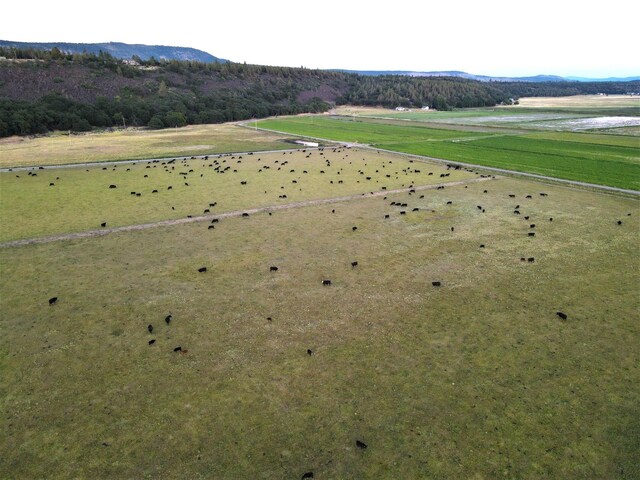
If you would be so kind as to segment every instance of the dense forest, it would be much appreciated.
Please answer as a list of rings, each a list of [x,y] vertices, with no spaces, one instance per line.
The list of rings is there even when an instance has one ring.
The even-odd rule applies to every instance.
[[[37,134],[55,130],[87,131],[92,129],[116,126],[145,126],[159,128],[230,121],[307,112],[322,112],[341,104],[418,107],[427,106],[440,110],[458,108],[492,106],[525,96],[553,96],[598,93],[623,93],[640,90],[640,82],[619,82],[597,83],[565,82],[532,83],[518,82],[481,82],[451,77],[365,76],[349,73],[301,68],[277,67],[231,63],[205,63],[189,61],[159,61],[152,57],[145,61],[135,56],[130,62],[117,59],[106,53],[65,53],[56,48],[51,50],[0,48],[0,136]]]

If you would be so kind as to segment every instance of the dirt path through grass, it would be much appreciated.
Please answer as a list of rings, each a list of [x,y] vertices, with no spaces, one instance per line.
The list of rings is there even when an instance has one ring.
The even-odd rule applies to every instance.
[[[65,234],[16,240],[0,243],[0,248],[49,243],[57,241],[69,240],[101,236],[113,233],[142,230],[159,227],[190,223],[212,221],[210,220],[242,216],[246,214],[250,215],[263,212],[267,212],[324,204],[329,204],[406,192],[413,190],[418,191],[434,189],[441,187],[461,186],[465,184],[493,180],[497,177],[485,177],[487,176],[468,180],[404,188],[392,190],[385,190],[361,194],[323,199],[317,199],[263,207],[232,211],[218,214],[212,214],[140,224]]]

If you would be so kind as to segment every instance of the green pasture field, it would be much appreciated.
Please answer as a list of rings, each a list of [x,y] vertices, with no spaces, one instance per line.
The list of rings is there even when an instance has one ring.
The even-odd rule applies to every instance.
[[[519,171],[547,175],[553,177],[630,189],[640,190],[640,156],[636,138],[624,136],[600,135],[563,132],[540,133],[515,135],[445,130],[423,127],[414,124],[404,127],[396,125],[385,125],[378,122],[370,124],[365,121],[347,121],[321,117],[296,117],[284,119],[275,119],[259,122],[262,127],[274,130],[341,141],[356,141],[396,151]]]
[[[323,153],[317,150],[231,155],[215,158],[180,161],[173,163],[157,162],[20,171],[0,173],[0,241],[11,240],[98,229],[104,221],[108,228],[202,215],[208,210],[212,214],[256,207],[274,206],[305,200],[328,198],[402,188],[411,185],[426,185],[475,177],[472,173],[459,170],[447,171],[443,164],[428,164],[370,150],[324,148]],[[223,174],[213,171],[218,166],[227,171]],[[450,175],[445,178],[439,177],[446,172]]]
[[[54,165],[76,163],[201,155],[216,153],[282,149],[290,148],[279,135],[241,128],[233,124],[201,125],[184,127],[179,129],[147,130],[138,130],[132,129],[124,131],[67,135],[61,133],[37,138],[15,137],[0,139],[0,168],[39,165]]]
[[[450,478],[506,478],[637,479],[640,475],[640,300],[639,203],[634,199],[509,178],[496,179],[462,186],[349,201],[221,220],[214,231],[199,223],[37,245],[0,248],[0,404],[3,420],[0,448],[0,478],[295,478],[312,471],[315,478],[435,479]],[[390,201],[409,203],[405,216]],[[271,176],[273,191],[282,183]],[[47,224],[48,210],[37,218]],[[95,177],[112,173],[92,170]]]
[[[476,132],[460,131],[443,128],[429,128],[423,125],[415,124],[389,124],[378,121],[361,118],[356,120],[345,117],[329,117],[317,115],[305,115],[303,116],[274,118],[258,121],[258,126],[262,128],[305,136],[329,139],[340,142],[373,144],[374,145],[385,145],[410,141],[435,141],[477,137],[487,135],[483,132]]]

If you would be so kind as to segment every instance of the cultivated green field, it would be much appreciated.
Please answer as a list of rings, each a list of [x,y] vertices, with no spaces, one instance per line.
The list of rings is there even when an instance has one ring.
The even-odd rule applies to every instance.
[[[316,478],[427,479],[458,478],[639,478],[640,434],[639,201],[505,177],[463,186],[392,195],[221,220],[213,231],[202,223],[115,234],[88,239],[0,249],[0,403],[3,419],[0,447],[0,478],[300,478],[308,471]],[[100,184],[114,171],[90,170],[86,182]],[[402,163],[388,155],[377,160],[379,171],[384,162]],[[404,215],[389,202],[407,203]],[[273,175],[270,189],[276,191],[282,182]],[[38,218],[42,224],[50,220],[46,210]]]
[[[240,128],[233,124],[187,126],[179,129],[149,130],[141,130],[131,129],[124,131],[67,135],[61,133],[37,138],[15,137],[0,139],[0,168],[39,165],[53,165],[77,163],[200,155],[216,153],[281,149],[290,148],[287,144],[282,142],[282,136],[253,130]]]
[[[306,136],[349,142],[367,143],[379,148],[507,169],[540,174],[559,178],[631,189],[640,190],[640,157],[637,138],[633,137],[562,132],[545,134],[535,133],[488,133],[432,128],[413,123],[405,126],[396,124],[386,125],[380,121],[369,122],[364,119],[357,120],[314,116],[272,119],[258,122],[263,128]]]
[[[20,171],[0,173],[0,241],[99,229],[103,221],[110,227],[146,223],[250,208],[282,205],[287,203],[396,189],[412,185],[430,185],[445,181],[453,181],[475,177],[472,173],[460,170],[448,170],[440,164],[426,164],[368,150],[327,148],[322,152],[315,150],[246,155],[231,155],[215,158],[170,162],[145,162],[134,164]]]

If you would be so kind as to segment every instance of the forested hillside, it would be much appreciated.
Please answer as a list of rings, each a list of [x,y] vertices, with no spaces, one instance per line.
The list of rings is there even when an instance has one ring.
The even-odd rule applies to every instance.
[[[65,54],[59,50],[13,49],[0,50],[0,83],[0,136],[36,134],[54,130],[88,131],[96,127],[126,126],[173,127],[191,124],[214,123],[278,115],[325,111],[335,105],[344,104],[418,107],[427,106],[441,110],[469,107],[491,106],[522,96],[549,96],[604,92],[617,93],[640,90],[640,82],[595,84],[574,82],[528,83],[480,82],[458,78],[385,76],[371,77],[341,72],[227,63],[143,60],[126,63],[106,53]]]

